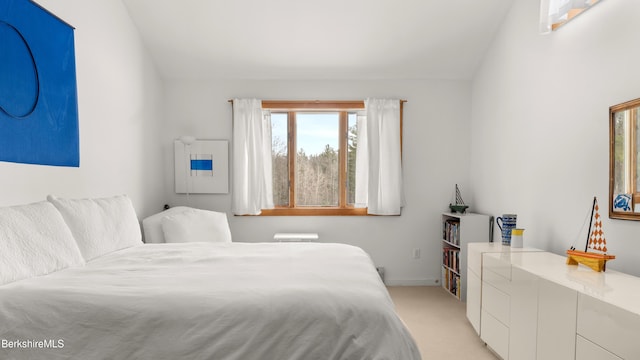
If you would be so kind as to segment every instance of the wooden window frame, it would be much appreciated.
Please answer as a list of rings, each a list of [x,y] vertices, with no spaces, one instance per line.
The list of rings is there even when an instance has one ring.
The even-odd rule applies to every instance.
[[[364,101],[360,100],[334,101],[291,101],[263,100],[261,108],[281,112],[288,112],[290,118],[292,112],[307,111],[336,111],[340,113],[339,167],[339,182],[340,186],[339,205],[334,207],[313,207],[309,206],[295,207],[295,160],[296,150],[295,121],[288,121],[288,138],[287,145],[289,165],[289,206],[285,207],[278,206],[272,209],[262,209],[260,216],[367,216],[367,208],[356,208],[347,204],[347,189],[346,185],[347,169],[347,157],[346,153],[347,145],[348,119],[348,111],[360,111],[365,109]],[[405,100],[400,101],[400,139],[402,147],[402,132],[403,104]]]
[[[609,107],[609,202],[609,217],[613,219],[640,220],[640,214],[634,210],[636,205],[640,203],[640,189],[636,181],[636,176],[640,170],[637,163],[638,159],[638,152],[640,148],[638,145],[638,137],[640,133],[637,128],[639,120],[638,117],[640,109],[640,99],[637,99]],[[622,181],[624,187],[621,191],[632,196],[631,211],[618,211],[614,210],[614,198],[620,191],[617,187]],[[628,116],[629,123],[625,123],[625,129],[621,140],[617,135],[616,119],[619,112],[629,112],[623,116]],[[622,176],[617,176],[618,164],[616,156],[621,150],[624,155],[625,161],[621,164],[623,172]],[[618,150],[619,140],[623,141],[624,145],[623,149]]]

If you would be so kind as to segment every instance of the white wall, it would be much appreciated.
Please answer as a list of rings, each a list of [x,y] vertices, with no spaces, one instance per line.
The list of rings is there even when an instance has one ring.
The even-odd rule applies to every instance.
[[[640,23],[636,20],[640,10],[639,1],[602,1],[557,31],[547,35],[538,35],[539,0],[517,0],[514,4],[474,80],[472,94],[472,151],[470,173],[475,201],[480,211],[497,216],[509,212],[518,213],[518,226],[525,228],[524,238],[526,244],[561,254],[577,239],[580,247],[585,245],[586,228],[578,238],[593,197],[597,195],[604,220],[603,224],[610,251],[618,257],[608,267],[640,276],[640,222],[608,219],[608,106],[640,97],[640,50],[637,46]],[[499,241],[499,232],[495,231],[495,240]]]
[[[172,140],[182,134],[194,134],[200,138],[231,139],[231,107],[227,100],[234,97],[258,97],[268,99],[364,99],[368,96],[405,98],[404,145],[405,181],[407,204],[401,217],[229,217],[235,241],[268,241],[276,231],[312,231],[320,233],[322,242],[336,241],[360,246],[370,253],[377,265],[385,266],[390,283],[409,284],[433,284],[440,276],[440,213],[446,209],[455,183],[461,184],[463,190],[469,186],[469,150],[470,82],[448,81],[258,81],[240,80],[218,81],[161,81],[122,2],[107,0],[69,0],[65,1],[39,0],[38,3],[75,27],[75,40],[80,126],[80,168],[71,168],[0,163],[0,206],[42,201],[49,193],[65,197],[92,197],[126,193],[131,197],[140,218],[161,210],[163,204],[187,204],[185,196],[173,194],[173,163]],[[191,195],[189,205],[216,210],[230,212],[230,195]],[[416,248],[421,250],[421,258],[415,261],[411,255]]]
[[[393,97],[407,99],[404,110],[404,173],[407,204],[401,217],[235,217],[230,215],[231,195],[190,195],[189,206],[228,212],[234,241],[270,241],[275,232],[318,232],[322,242],[339,242],[360,246],[368,252],[378,266],[385,266],[388,282],[398,284],[432,284],[440,277],[441,237],[440,212],[447,209],[456,181],[464,187],[468,184],[469,147],[470,83],[449,81],[250,81],[246,80],[202,81],[173,80],[166,82],[166,110],[167,122],[162,139],[165,169],[166,202],[172,205],[187,204],[186,196],[174,194],[173,188],[173,140],[183,134],[195,135],[201,139],[231,139],[232,133],[231,106],[227,100],[236,97],[255,97],[263,99],[363,99],[367,97]],[[416,248],[421,249],[421,259],[412,259],[412,251]]]
[[[0,162],[0,205],[11,205],[44,200],[47,194],[51,193],[63,197],[91,197],[127,194],[131,197],[140,216],[148,215],[160,208],[162,201],[158,195],[163,193],[162,160],[158,139],[161,125],[162,83],[123,4],[119,1],[105,0],[69,0],[65,1],[39,0],[38,3],[76,28],[75,39],[80,138],[80,168],[41,166]]]

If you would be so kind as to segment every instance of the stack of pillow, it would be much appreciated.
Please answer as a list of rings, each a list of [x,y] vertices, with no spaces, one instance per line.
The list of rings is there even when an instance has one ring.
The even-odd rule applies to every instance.
[[[25,205],[0,208],[0,285],[31,277],[43,275],[69,267],[82,266],[86,262],[111,252],[143,244],[140,226],[131,200],[125,195],[106,198],[86,199],[63,199],[49,195],[46,201]],[[194,241],[231,242],[231,237],[226,214],[184,207],[176,207],[143,220],[147,242],[183,242]]]

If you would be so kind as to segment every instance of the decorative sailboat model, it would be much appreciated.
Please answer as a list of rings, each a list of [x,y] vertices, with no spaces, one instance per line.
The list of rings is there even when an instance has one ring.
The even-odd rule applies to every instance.
[[[584,251],[577,250],[572,246],[567,252],[567,264],[572,265],[582,264],[587,266],[598,272],[606,271],[606,262],[609,260],[615,259],[615,256],[607,254],[606,240],[602,228],[602,223],[596,197],[594,198],[591,214],[591,219],[588,232],[587,243]]]
[[[457,184],[455,186],[455,204],[450,204],[449,206],[452,212],[465,213],[467,208],[468,208],[468,205],[465,205],[461,195],[461,193]]]

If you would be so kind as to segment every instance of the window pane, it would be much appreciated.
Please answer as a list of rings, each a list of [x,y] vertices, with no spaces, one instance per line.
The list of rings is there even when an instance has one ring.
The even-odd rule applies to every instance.
[[[640,156],[637,155],[640,148],[640,113],[637,109],[631,112],[635,115],[634,124],[635,122],[635,132],[634,130],[635,137],[635,141],[634,145],[635,147],[631,149],[631,153],[636,154],[635,175],[635,193],[640,192]]]
[[[273,198],[275,206],[288,206],[289,202],[289,183],[288,174],[289,170],[288,163],[288,147],[287,140],[288,136],[287,113],[271,113],[272,140],[272,154]]]
[[[614,167],[615,178],[614,187],[614,195],[627,192],[626,180],[627,176],[625,160],[626,156],[626,145],[627,141],[626,139],[627,133],[628,119],[626,115],[627,112],[615,112],[614,137],[614,146],[615,150]]]
[[[339,139],[339,113],[297,113],[296,120],[296,171],[295,188],[296,206],[339,206],[339,163],[338,159]]]
[[[352,205],[355,203],[355,187],[356,183],[355,179],[356,161],[357,137],[357,113],[353,112],[348,113],[348,118],[347,157],[347,204]]]

